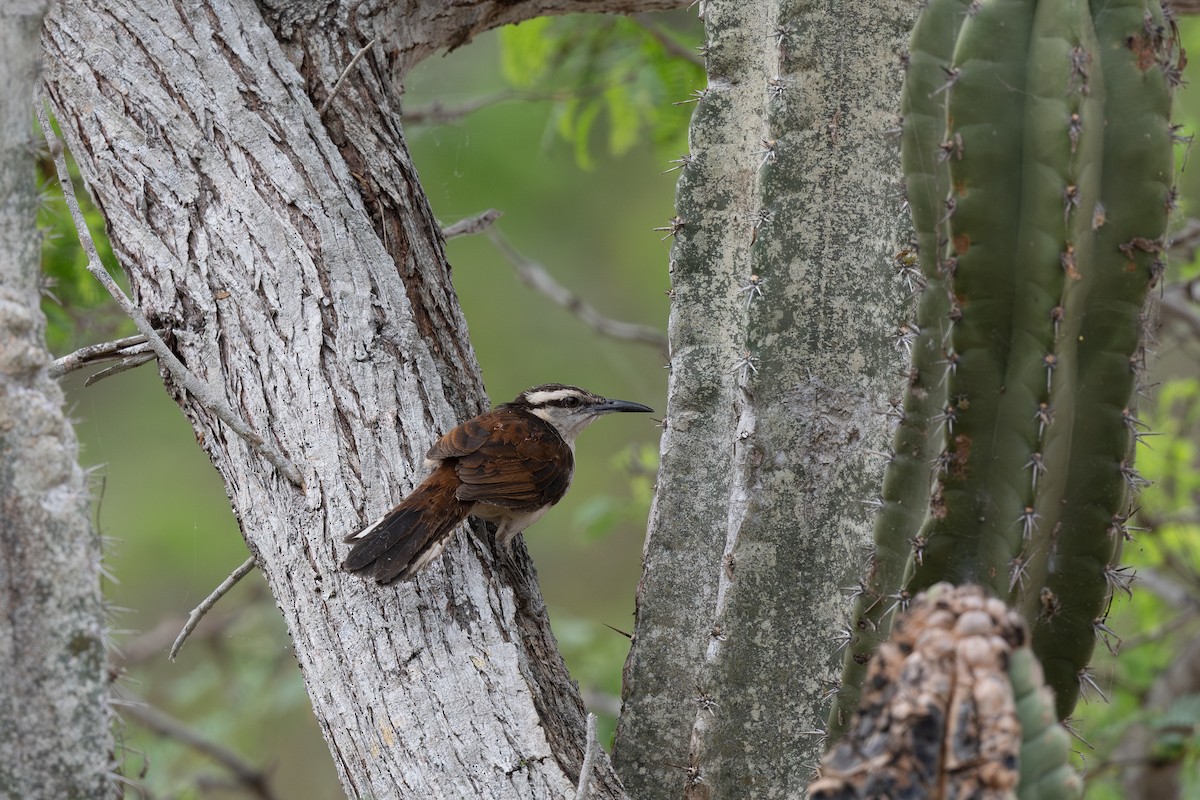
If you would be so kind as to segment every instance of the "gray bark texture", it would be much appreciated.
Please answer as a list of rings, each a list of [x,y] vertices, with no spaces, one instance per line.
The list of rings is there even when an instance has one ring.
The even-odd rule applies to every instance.
[[[878,494],[882,463],[868,451],[889,449],[886,410],[899,398],[902,355],[893,339],[903,293],[891,261],[909,237],[895,136],[902,63],[916,0],[815,5],[795,0],[711,0],[704,4],[709,84],[699,99],[690,131],[691,160],[680,177],[671,265],[673,301],[669,330],[671,354],[667,426],[639,593],[636,632],[628,662],[614,760],[630,795],[639,798],[801,798],[823,745],[819,734],[839,666],[833,634],[848,616],[847,592],[862,570],[870,540],[869,498]]]
[[[65,0],[49,14],[44,31],[48,95],[89,188],[105,215],[114,250],[125,266],[136,302],[190,372],[216,389],[259,436],[276,446],[303,476],[295,486],[165,372],[163,378],[223,478],[242,532],[286,620],[316,715],[347,793],[356,798],[560,798],[574,794],[586,741],[582,703],[559,656],[531,567],[522,553],[515,568],[496,565],[484,538],[459,532],[442,560],[411,582],[381,588],[337,569],[346,549],[340,539],[391,507],[420,477],[421,457],[436,435],[485,407],[478,368],[450,280],[439,230],[422,192],[399,125],[400,89],[405,71],[422,56],[461,44],[484,29],[537,14],[672,7],[681,2],[431,2],[267,2],[187,3]],[[608,759],[599,758],[591,778],[592,798],[623,797]],[[331,98],[342,71],[365,46],[367,51]]]
[[[100,587],[100,541],[90,522],[87,480],[78,463],[78,441],[65,415],[63,393],[48,372],[51,359],[45,344],[45,319],[39,307],[40,235],[36,226],[37,196],[31,111],[41,60],[38,36],[45,3],[17,1],[0,9],[0,218],[0,797],[12,800],[100,800],[116,794],[110,775],[113,744],[104,633],[105,614]]]

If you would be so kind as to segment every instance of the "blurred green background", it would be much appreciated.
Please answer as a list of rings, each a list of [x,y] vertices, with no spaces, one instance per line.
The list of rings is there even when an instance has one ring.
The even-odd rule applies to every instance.
[[[694,14],[682,13],[631,20],[579,17],[533,23],[484,36],[448,56],[429,59],[409,79],[405,110],[409,144],[435,213],[444,225],[493,207],[505,213],[498,226],[517,249],[607,316],[666,329],[667,244],[655,230],[673,215],[674,172],[663,173],[683,151],[689,104],[673,105],[704,85],[703,73],[687,52],[701,37]],[[338,798],[343,796],[309,707],[281,620],[260,577],[254,572],[217,606],[174,664],[165,655],[186,614],[247,556],[220,481],[150,365],[84,387],[78,373],[64,381],[86,464],[93,469],[98,526],[108,540],[106,551],[124,697],[134,703],[145,700],[266,771],[276,798]],[[656,460],[658,429],[644,417],[608,420],[582,437],[573,491],[525,536],[568,664],[609,735],[628,641],[606,625],[629,631]],[[1132,720],[1162,720],[1138,709],[1141,696],[1178,651],[1200,632],[1200,553],[1196,552],[1200,484],[1194,443],[1200,436],[1200,342],[1168,324],[1160,335],[1157,399],[1143,410],[1161,435],[1140,456],[1143,472],[1160,482],[1143,497],[1143,524],[1156,528],[1127,547],[1127,560],[1183,585],[1195,607],[1175,608],[1141,587],[1118,607],[1109,626],[1142,644],[1116,661],[1102,654],[1095,675],[1115,703],[1083,705],[1078,725],[1094,749],[1078,744],[1089,770],[1090,797],[1121,798],[1111,755]],[[503,403],[531,384],[566,381],[665,410],[666,354],[655,347],[600,337],[570,313],[524,286],[486,236],[468,236],[448,243],[455,281],[490,396]],[[55,354],[131,332],[81,269],[73,234],[47,189],[47,312]],[[125,774],[153,797],[245,797],[219,765],[171,737],[148,731],[131,708],[119,733]],[[1200,693],[1171,720],[1172,750],[1187,766],[1191,796],[1200,796],[1194,765]],[[1194,172],[1183,172],[1180,220],[1193,213],[1200,193]],[[1176,115],[1190,133],[1200,112],[1195,91],[1183,90]],[[1196,264],[1173,264],[1171,283],[1197,277]],[[1200,47],[1200,27],[1187,19],[1184,40]]]

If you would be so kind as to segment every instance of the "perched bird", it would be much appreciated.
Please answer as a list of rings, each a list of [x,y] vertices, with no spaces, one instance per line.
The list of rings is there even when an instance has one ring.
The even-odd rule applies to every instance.
[[[469,515],[497,523],[495,536],[504,554],[511,554],[511,541],[564,496],[573,475],[575,437],[599,416],[611,412],[652,412],[648,406],[628,401],[607,399],[577,387],[560,384],[545,384],[526,390],[513,401],[460,424],[440,438],[425,455],[425,467],[433,471],[404,500],[376,522],[344,540],[354,545],[342,566],[346,571],[368,571],[380,584],[413,576],[440,554],[454,528]]]

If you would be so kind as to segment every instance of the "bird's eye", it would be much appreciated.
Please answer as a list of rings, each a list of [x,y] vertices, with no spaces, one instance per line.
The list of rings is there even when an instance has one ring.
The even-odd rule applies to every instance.
[[[575,408],[579,407],[581,400],[577,397],[573,396],[569,396],[564,398],[562,402],[563,406],[567,408]]]

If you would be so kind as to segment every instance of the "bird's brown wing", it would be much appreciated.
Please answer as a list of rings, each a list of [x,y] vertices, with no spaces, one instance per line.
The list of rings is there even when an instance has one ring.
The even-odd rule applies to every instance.
[[[520,511],[531,511],[557,502],[567,490],[573,470],[573,452],[552,425],[533,415],[500,408],[459,425],[436,442],[427,455],[430,460],[452,460],[461,485],[455,494],[462,502],[483,502]]]

